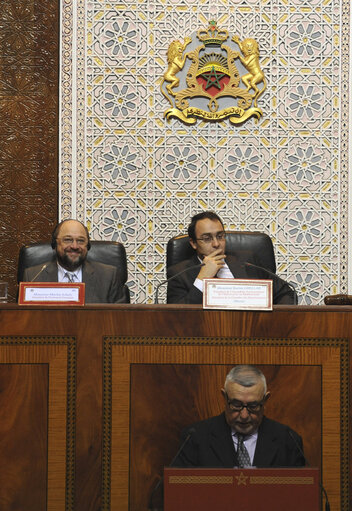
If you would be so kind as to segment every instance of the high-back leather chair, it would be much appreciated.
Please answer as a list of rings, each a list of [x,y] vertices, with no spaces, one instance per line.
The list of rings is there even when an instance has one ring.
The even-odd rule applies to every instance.
[[[128,286],[126,285],[127,277],[127,263],[126,252],[123,244],[118,242],[108,241],[94,241],[90,241],[91,246],[87,256],[87,260],[94,261],[110,265],[116,267],[124,285],[124,293],[125,303],[130,303],[130,295]],[[53,250],[50,242],[40,242],[36,243],[30,244],[21,247],[19,254],[17,279],[20,283],[23,279],[23,274],[25,269],[34,266],[42,264],[49,261],[55,260],[55,250]]]
[[[247,261],[267,269],[272,273],[276,273],[276,264],[272,240],[267,234],[255,231],[251,232],[237,231],[226,231],[226,253],[237,256],[241,261]],[[167,248],[167,268],[184,260],[192,257],[194,251],[190,244],[188,235],[180,235],[172,238],[168,241]]]

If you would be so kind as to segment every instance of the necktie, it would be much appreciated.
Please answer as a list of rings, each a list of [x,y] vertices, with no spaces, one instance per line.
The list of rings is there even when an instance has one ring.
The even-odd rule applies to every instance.
[[[251,465],[250,457],[248,452],[244,444],[244,436],[241,434],[237,434],[238,442],[237,454],[239,467],[242,468],[250,467]]]
[[[70,283],[74,283],[75,276],[76,275],[68,272],[67,273],[66,271],[65,275]]]

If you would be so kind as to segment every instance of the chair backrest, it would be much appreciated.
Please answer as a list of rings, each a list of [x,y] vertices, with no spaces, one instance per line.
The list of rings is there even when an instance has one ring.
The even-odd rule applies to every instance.
[[[276,274],[276,264],[272,240],[267,234],[259,232],[231,231],[226,231],[226,253],[237,256],[242,260],[246,260],[269,270]],[[184,260],[192,257],[194,251],[190,244],[188,235],[180,235],[172,238],[168,241],[167,248],[167,268]]]
[[[126,285],[127,277],[127,263],[126,252],[123,244],[118,242],[108,241],[91,241],[91,247],[87,255],[87,260],[94,261],[114,266],[118,269],[119,274],[124,285],[124,296],[128,304],[130,301],[130,295],[128,286]],[[20,283],[23,279],[23,274],[25,269],[34,266],[42,264],[55,259],[55,250],[52,249],[50,242],[36,242],[38,243],[29,244],[21,247],[19,254],[17,279]]]

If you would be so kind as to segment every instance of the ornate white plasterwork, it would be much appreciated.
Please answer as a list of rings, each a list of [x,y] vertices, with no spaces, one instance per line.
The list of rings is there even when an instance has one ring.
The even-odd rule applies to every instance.
[[[348,291],[348,197],[350,0],[286,0],[176,1],[116,2],[74,0],[62,3],[61,122],[61,217],[73,216],[87,222],[93,239],[115,239],[125,244],[129,260],[129,281],[133,302],[152,302],[156,283],[165,278],[165,252],[167,239],[186,230],[191,215],[203,209],[216,209],[229,229],[265,231],[273,238],[279,275],[296,285],[301,303],[321,303],[324,295]],[[252,119],[239,128],[226,121],[217,124],[201,122],[192,127],[182,125],[177,119],[167,123],[163,116],[168,104],[158,88],[166,68],[166,52],[171,41],[189,36],[206,27],[211,18],[232,33],[255,38],[259,42],[261,63],[269,86],[258,102],[265,115],[257,125]]]

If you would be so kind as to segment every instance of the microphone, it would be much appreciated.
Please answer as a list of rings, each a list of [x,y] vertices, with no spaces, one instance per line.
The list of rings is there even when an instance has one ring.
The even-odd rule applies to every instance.
[[[296,447],[303,458],[305,462],[305,464],[309,467],[311,467],[311,465],[308,461],[303,452],[303,451],[298,442],[294,436],[291,430],[289,428],[288,432]],[[322,483],[320,482],[319,481],[319,485],[325,497],[325,511],[330,511],[330,506],[327,493]]]
[[[198,263],[200,264],[193,265],[183,270],[182,270],[174,275],[158,284],[156,288],[154,304],[158,304],[158,296],[159,288],[163,285],[169,282],[174,279],[180,275],[184,273],[192,270],[199,267],[199,268],[205,265],[205,263]]]
[[[30,282],[34,282],[37,278],[44,270],[48,265],[47,263],[45,264],[44,264],[36,275],[32,278]]]
[[[279,277],[277,277],[279,276],[268,269],[261,266],[259,266],[249,262],[245,262],[244,265],[250,267],[263,271],[269,275],[275,278],[279,278],[281,280],[284,280]],[[294,288],[292,285],[292,289],[294,290]],[[287,284],[291,286],[291,285],[287,283]],[[285,282],[286,284],[286,281]]]
[[[254,268],[258,270],[258,269],[264,272],[268,275],[281,282],[283,286],[288,286],[291,291],[292,291],[294,299],[294,304],[297,305],[297,296],[295,288],[293,285],[279,277],[278,275],[267,269],[249,262],[245,262],[243,266]]]
[[[171,462],[168,466],[169,468],[173,467],[174,464],[178,457],[181,453],[186,445],[189,441],[192,436],[195,432],[195,428],[191,427],[188,430],[187,435],[185,439],[182,443],[176,454],[173,458]],[[158,511],[153,509],[153,502],[155,494],[158,489],[161,485],[163,481],[163,475],[162,475],[157,482],[151,493],[148,506],[148,510],[151,511]]]
[[[192,436],[196,431],[197,430],[193,427],[189,427],[187,431],[187,435],[176,454],[172,460],[169,466],[170,468],[173,467],[174,464],[176,460],[181,453],[188,442]]]

